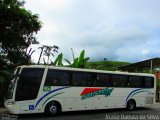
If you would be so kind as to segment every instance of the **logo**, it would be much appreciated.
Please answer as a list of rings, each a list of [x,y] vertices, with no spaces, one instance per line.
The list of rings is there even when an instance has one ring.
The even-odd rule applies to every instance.
[[[99,95],[105,95],[105,97],[110,96],[110,95],[114,88],[107,88],[103,89],[99,88],[85,88],[81,94],[79,95],[82,96],[81,99],[82,100],[93,97]]]
[[[29,110],[34,110],[34,105],[29,105]]]
[[[45,92],[51,91],[51,86],[44,86],[43,89],[44,93]]]

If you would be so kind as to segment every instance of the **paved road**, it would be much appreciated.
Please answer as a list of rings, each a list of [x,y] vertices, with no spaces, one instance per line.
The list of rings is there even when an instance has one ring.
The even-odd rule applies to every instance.
[[[160,104],[152,106],[151,107],[139,108],[137,110],[133,111],[128,111],[124,109],[120,109],[104,110],[85,111],[77,112],[68,112],[62,113],[58,116],[54,117],[48,117],[43,114],[39,114],[25,115],[20,115],[18,116],[18,120],[127,120],[131,119],[132,120],[137,118],[143,120],[159,120],[160,118]]]

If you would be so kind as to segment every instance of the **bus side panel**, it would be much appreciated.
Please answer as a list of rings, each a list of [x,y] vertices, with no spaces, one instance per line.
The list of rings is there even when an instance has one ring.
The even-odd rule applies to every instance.
[[[76,110],[92,110],[93,108],[94,103],[93,102],[94,98],[85,99],[81,99],[81,97],[78,97],[78,105],[77,103],[78,109]]]
[[[77,110],[77,103],[78,99],[75,97],[66,97],[65,100],[65,106],[64,104],[65,108],[64,106],[64,111],[73,111]]]
[[[103,95],[94,97],[94,100],[93,109],[105,109],[109,107],[111,107],[109,106],[113,104],[111,103],[110,105],[109,98],[111,97],[105,97],[104,95],[102,96]]]

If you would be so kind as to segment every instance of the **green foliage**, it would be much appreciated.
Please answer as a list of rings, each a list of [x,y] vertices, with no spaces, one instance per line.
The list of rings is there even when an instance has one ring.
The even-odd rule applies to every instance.
[[[51,62],[51,65],[58,66],[63,66],[63,62],[62,64],[63,58],[63,54],[61,52],[57,57],[54,62]]]
[[[26,10],[23,5],[24,5],[24,1],[18,0],[0,0],[0,37],[1,35],[0,44],[0,53],[1,55],[5,55],[7,59],[7,64],[16,66],[19,65],[24,64],[28,64],[31,59],[30,58],[26,52],[26,50],[30,45],[31,44],[37,44],[38,42],[35,37],[34,35],[39,31],[41,27],[41,23],[38,19],[38,15],[36,14],[32,14],[31,11]]]
[[[4,93],[6,90],[8,83],[7,83],[10,76],[10,74],[9,74],[16,66],[24,64],[31,64],[31,56],[33,52],[31,48],[27,53],[27,48],[32,44],[38,44],[38,42],[35,37],[35,34],[40,30],[41,26],[41,21],[38,20],[38,16],[37,14],[33,14],[29,11],[24,8],[24,1],[20,0],[0,0],[0,81],[1,89],[0,91]],[[1,95],[0,98],[4,99]]]
[[[40,47],[37,49],[41,49],[41,52],[39,57],[38,64],[39,64],[43,53],[44,56],[47,56],[48,60],[47,59],[47,63],[46,63],[44,59],[43,58],[44,64],[48,64],[49,64],[49,59],[51,55],[54,57],[54,53],[57,52],[58,54],[58,51],[59,47],[54,45],[52,46],[50,46],[44,45]],[[51,60],[51,62],[52,62],[52,61]]]
[[[64,59],[69,65],[70,67],[72,64],[68,59]]]
[[[78,59],[78,67],[83,68],[84,68],[86,63],[87,63],[88,60],[89,62],[89,57],[85,58],[85,50],[83,50],[83,52],[82,50]]]
[[[85,68],[92,69],[107,70],[113,71],[117,70],[117,67],[125,65],[126,65],[130,64],[126,62],[110,61],[98,61],[96,62],[87,62],[87,65],[86,63]]]
[[[3,100],[4,94],[8,85],[10,76],[10,72],[6,70],[1,70],[0,73],[0,107],[3,103]]]
[[[75,58],[73,64],[70,66],[74,68],[79,68],[78,64],[79,66],[79,59],[77,58]]]
[[[160,88],[160,79],[158,79],[157,78],[156,83],[157,88]]]
[[[0,73],[0,86],[3,86],[6,81],[6,80],[10,78],[10,73],[6,70],[1,70]]]
[[[68,63],[70,67],[77,68],[84,68],[86,63],[89,61],[89,57],[85,58],[85,50],[82,50],[79,56],[80,57],[75,58],[74,55],[73,49],[71,47],[73,59],[73,63],[72,63],[67,59],[64,60]]]
[[[43,46],[44,48],[44,55],[48,57],[47,64],[49,64],[49,59],[51,55],[54,57],[54,53],[57,52],[58,54],[58,51],[59,47],[54,45],[53,46],[49,46],[45,45]]]

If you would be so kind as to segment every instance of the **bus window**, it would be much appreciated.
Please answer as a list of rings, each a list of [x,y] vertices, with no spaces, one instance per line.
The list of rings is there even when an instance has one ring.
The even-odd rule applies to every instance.
[[[49,69],[47,75],[46,80],[44,85],[47,86],[65,86],[69,85],[69,72],[67,71],[63,71],[53,70]]]
[[[144,77],[144,82],[145,80],[144,84],[145,83],[144,87],[145,85],[145,88],[153,88],[154,86],[154,82],[152,77]]]
[[[116,87],[127,87],[127,76],[121,75],[112,75],[113,86]]]
[[[73,72],[72,75],[72,85],[75,86],[91,86],[92,85],[91,80],[91,74],[90,73],[80,72]]]
[[[112,81],[111,83],[110,75],[108,74],[97,74],[97,75],[94,81],[93,86],[102,87],[108,87],[112,86]]]
[[[144,87],[143,82],[143,77],[137,76],[129,76],[129,87],[138,88],[143,88]]]

